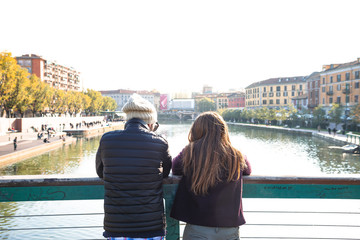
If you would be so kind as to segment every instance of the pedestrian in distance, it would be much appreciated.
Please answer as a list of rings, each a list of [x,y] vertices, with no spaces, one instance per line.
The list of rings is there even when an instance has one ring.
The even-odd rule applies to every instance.
[[[335,127],[334,126],[333,131],[334,137],[336,135],[336,131],[337,131]]]
[[[331,134],[331,129],[332,128],[328,127],[328,132],[330,136]]]
[[[104,231],[103,236],[109,239],[148,239],[157,240],[164,239],[165,233],[165,220],[163,200],[162,181],[168,176],[171,169],[171,158],[167,141],[161,136],[155,132],[159,126],[157,122],[157,113],[155,107],[148,101],[137,94],[133,94],[124,106],[122,110],[126,115],[127,121],[123,130],[114,131],[106,133],[102,136],[96,157],[96,171],[98,175],[104,182],[105,193],[104,200]]]
[[[191,127],[188,137],[189,143],[173,161],[173,165],[172,170],[174,175],[183,175],[178,187],[171,212],[171,217],[186,223],[183,235],[183,240],[205,239],[218,240],[222,240],[229,239],[234,240],[239,239],[239,226],[245,224],[245,220],[243,215],[242,196],[242,179],[243,175],[250,175],[251,171],[251,167],[245,155],[231,145],[227,125],[221,116],[214,112],[206,112],[198,116]]]
[[[14,151],[17,150],[17,137],[16,137],[13,139]]]

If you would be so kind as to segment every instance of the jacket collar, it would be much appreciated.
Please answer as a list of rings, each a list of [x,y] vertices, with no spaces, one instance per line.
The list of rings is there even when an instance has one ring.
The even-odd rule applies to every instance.
[[[136,118],[131,118],[133,119],[128,120],[125,125],[124,128],[126,129],[128,125],[132,124],[136,124],[141,125],[148,130],[150,130],[147,124],[144,120]]]

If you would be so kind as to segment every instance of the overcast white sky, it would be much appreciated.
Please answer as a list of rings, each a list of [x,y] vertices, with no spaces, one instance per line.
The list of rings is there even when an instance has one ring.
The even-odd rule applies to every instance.
[[[225,91],[231,88],[243,88],[254,82],[274,77],[282,77],[308,75],[315,71],[321,71],[324,64],[349,62],[360,58],[360,1],[340,0],[336,1],[324,0],[277,1],[273,0],[225,1],[167,0],[163,1],[77,0],[26,1],[10,0],[0,0],[1,29],[0,34],[0,51],[12,52],[14,56],[30,53],[38,54],[49,60],[55,60],[60,64],[73,67],[80,72],[85,87],[97,90],[124,89],[158,90],[162,93],[169,93],[179,91],[201,91],[203,84],[213,86],[215,90]]]

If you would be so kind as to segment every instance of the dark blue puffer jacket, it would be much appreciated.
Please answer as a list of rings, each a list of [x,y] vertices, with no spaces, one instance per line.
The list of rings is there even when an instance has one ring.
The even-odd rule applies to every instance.
[[[131,119],[126,124],[124,130],[108,132],[102,136],[96,158],[96,169],[98,176],[104,180],[105,193],[104,200],[104,210],[105,214],[104,221],[104,237],[130,237],[134,238],[138,237],[145,238],[164,235],[164,213],[162,183],[163,178],[168,176],[171,168],[171,157],[168,151],[168,143],[164,138],[150,131],[146,123],[139,119]]]

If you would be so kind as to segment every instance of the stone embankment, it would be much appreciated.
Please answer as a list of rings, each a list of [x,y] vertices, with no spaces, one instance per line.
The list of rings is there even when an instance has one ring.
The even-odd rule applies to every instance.
[[[335,136],[333,133],[329,134],[328,131],[323,130],[319,131],[304,129],[296,128],[292,128],[277,126],[254,124],[238,123],[228,122],[229,125],[237,125],[247,127],[255,128],[270,129],[275,131],[279,131],[286,132],[292,134],[299,134],[312,136],[322,138],[325,140],[335,142],[341,144],[350,144],[346,135],[336,133]]]
[[[54,136],[50,138],[50,142],[44,143],[43,139],[37,139],[37,133],[24,133],[18,132],[16,133],[12,133],[5,136],[0,136],[0,168],[10,165],[14,163],[22,161],[28,158],[36,156],[63,146],[63,144],[70,144],[76,142],[76,138],[67,136],[63,140],[61,137],[67,134],[64,132],[59,132]],[[112,123],[111,125],[103,126],[97,126],[92,128],[80,129],[71,130],[74,136],[92,137],[94,136],[101,135],[106,132],[121,129],[123,130],[124,124],[120,122],[116,123]],[[14,151],[13,140],[16,136],[18,140],[17,146],[17,150]],[[47,137],[47,134],[45,133],[43,138]]]

